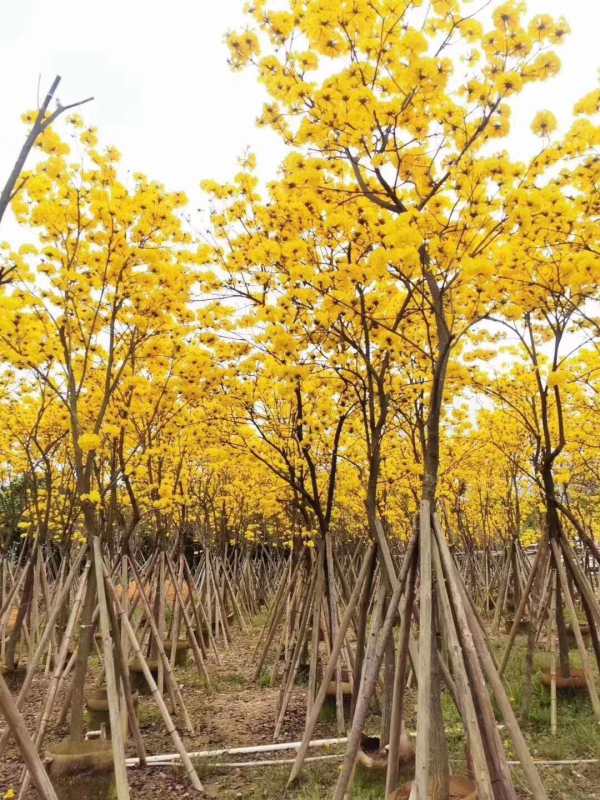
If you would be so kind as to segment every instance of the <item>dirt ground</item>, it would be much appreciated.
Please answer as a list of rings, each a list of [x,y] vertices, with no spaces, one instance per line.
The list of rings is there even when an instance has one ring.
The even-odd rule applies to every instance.
[[[266,678],[253,683],[254,652],[260,631],[260,620],[256,620],[246,634],[236,627],[231,647],[220,650],[220,665],[211,657],[209,664],[211,691],[206,689],[191,659],[186,668],[178,668],[176,673],[189,714],[195,727],[194,735],[181,734],[188,751],[271,743],[280,687],[271,688]],[[308,764],[300,785],[291,792],[284,792],[290,766],[254,768],[221,768],[214,763],[235,761],[232,756],[222,756],[211,761],[201,760],[196,765],[207,796],[227,800],[277,800],[285,795],[287,800],[318,800],[329,797],[336,779],[339,761],[333,760]],[[595,722],[586,697],[562,702],[559,708],[559,738],[554,740],[548,733],[548,701],[543,690],[538,687],[534,693],[530,719],[524,730],[536,759],[600,758],[600,726]],[[131,800],[165,800],[172,797],[182,799],[195,797],[180,765],[129,769]],[[566,768],[540,768],[550,800],[600,800],[600,764],[579,764]],[[138,715],[148,755],[173,752],[173,744],[165,729],[161,716],[152,699],[144,697],[141,701]],[[295,688],[283,725],[279,741],[293,741],[301,738],[304,725],[304,688]],[[11,746],[0,761],[0,800],[8,789],[18,787],[21,762],[19,753]],[[45,695],[48,678],[39,674],[35,679],[23,710],[29,729],[33,730]],[[461,726],[452,704],[447,702],[445,712],[451,758],[462,760],[464,749]],[[381,778],[358,774],[353,793],[354,800],[378,800],[383,797]],[[314,738],[335,737],[335,722],[332,715],[317,725]],[[515,769],[512,774],[522,800],[531,797],[519,769]],[[509,671],[509,689],[516,709],[519,704],[519,684],[512,685]],[[52,728],[46,742],[64,738],[67,730]],[[513,674],[522,675],[522,655],[517,648]],[[407,703],[408,727],[414,730],[414,707]],[[265,755],[261,758],[292,758],[292,751]],[[368,724],[373,733],[377,731],[378,719],[376,711]],[[37,792],[31,787],[24,800],[38,800]],[[261,756],[247,755],[242,760],[259,760]],[[130,743],[127,754],[134,756],[135,752]],[[507,740],[508,757],[513,757]],[[340,748],[331,748],[330,753],[340,752]]]
[[[234,746],[264,744],[272,742],[279,689],[252,682],[254,666],[253,655],[260,629],[256,624],[245,634],[238,628],[229,649],[220,649],[220,666],[212,655],[209,664],[211,691],[206,690],[191,658],[186,668],[177,668],[176,673],[189,714],[195,728],[193,735],[187,735],[180,729],[186,748],[193,751]],[[180,767],[131,768],[128,772],[132,800],[163,800],[176,794],[179,799],[195,796]],[[252,770],[245,769],[207,769],[203,761],[197,766],[208,797],[230,798],[246,797]],[[173,742],[167,733],[160,712],[151,698],[140,698],[138,716],[148,755],[174,752]],[[300,687],[294,690],[278,741],[292,741],[301,738],[304,722],[304,689]],[[30,731],[33,731],[45,697],[49,677],[37,674],[22,710]],[[16,747],[11,746],[0,761],[0,798],[11,787],[17,790],[22,763]],[[66,727],[59,729],[50,729],[46,742],[62,739],[67,733]],[[330,723],[320,723],[315,732],[316,737],[333,735]],[[38,800],[38,793],[32,787],[26,795],[26,800]],[[136,756],[135,750],[130,742],[127,755]],[[222,757],[217,761],[232,761],[231,757]],[[246,756],[247,761],[261,756]],[[292,755],[288,752],[281,757]]]

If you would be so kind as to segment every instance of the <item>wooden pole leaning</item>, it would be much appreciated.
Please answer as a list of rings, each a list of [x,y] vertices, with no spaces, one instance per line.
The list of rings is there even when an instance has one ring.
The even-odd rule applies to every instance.
[[[191,760],[186,750],[156,683],[142,651],[130,621],[120,604],[107,569],[105,566],[104,571],[106,579],[106,584],[113,601],[117,616],[122,620],[122,624],[127,632],[132,650],[139,661],[148,685],[165,723],[168,732],[181,759],[187,774],[194,789],[200,792],[204,790]]]
[[[102,640],[105,676],[111,728],[111,738],[114,767],[116,790],[118,800],[129,800],[129,789],[125,759],[125,750],[121,722],[119,689],[117,681],[113,651],[113,645],[103,572],[103,560],[100,547],[100,540],[98,536],[93,536],[93,556],[100,615],[100,625]]]
[[[14,699],[2,675],[0,673],[0,712],[4,717],[13,736],[21,752],[23,759],[36,786],[43,800],[57,800],[57,796],[35,746],[28,732],[22,717],[17,707]]]
[[[312,735],[325,699],[328,685],[334,673],[336,664],[340,654],[345,636],[358,601],[361,590],[375,554],[375,546],[373,543],[365,554],[359,574],[341,619],[328,661],[323,672],[322,681],[307,718],[302,741],[288,779],[288,786],[294,782],[299,774],[308,750]]]
[[[469,619],[469,627],[488,683],[496,699],[498,706],[514,745],[516,755],[520,761],[526,776],[532,796],[536,800],[548,800],[548,798],[511,704],[508,697],[498,669],[485,643],[485,637],[478,621],[472,615]],[[442,560],[447,566],[447,574],[456,576],[457,586],[462,595],[464,604],[468,599],[466,591],[461,581],[444,537],[440,535],[438,541]],[[434,525],[437,523],[434,517]]]

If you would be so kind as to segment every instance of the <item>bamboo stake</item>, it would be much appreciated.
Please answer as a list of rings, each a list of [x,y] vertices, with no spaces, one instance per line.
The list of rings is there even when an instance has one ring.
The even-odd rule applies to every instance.
[[[105,566],[104,571],[107,586],[117,613],[128,634],[132,649],[138,659],[151,692],[162,716],[167,730],[184,765],[193,787],[199,792],[203,792],[203,788],[189,755],[186,750],[174,724],[142,652],[128,617],[124,613],[119,601],[109,573]],[[146,762],[151,763],[152,757],[148,757]],[[125,762],[130,765],[131,758]],[[139,758],[134,761],[140,764]]]
[[[61,727],[64,725],[70,709],[73,693],[73,683],[72,681],[65,695],[62,708],[57,720],[57,727]],[[77,662],[77,651],[75,650],[71,655],[67,664],[59,679],[59,690],[62,684],[62,683],[72,672]]]
[[[181,610],[178,598],[175,598],[178,600],[173,605],[173,615],[170,634],[170,644],[171,648],[170,659],[170,665],[172,670],[174,670],[177,656],[177,644],[179,640],[180,628],[180,622]],[[182,565],[180,560],[178,577],[177,578],[177,586],[180,582],[182,577]]]
[[[566,574],[565,569],[557,543],[553,540],[551,544],[555,562],[563,592],[571,619],[571,626],[581,655],[583,671],[594,713],[596,720],[600,722],[600,702],[589,663],[589,656],[582,637],[580,626]]]
[[[433,651],[432,577],[430,510],[428,501],[422,501],[419,522],[419,568],[420,578],[418,676],[417,703],[418,710],[415,769],[415,778],[416,796],[417,800],[425,800],[429,795],[431,724],[431,717],[427,710],[430,706],[432,687],[432,672],[435,655]]]
[[[79,640],[76,650],[76,655],[74,665],[74,672],[70,692],[70,741],[79,741],[83,740],[84,711],[84,685],[94,629],[95,610],[97,593],[95,585],[95,570],[90,570],[86,584],[86,592],[81,616],[79,622]]]
[[[122,647],[122,636],[123,630],[119,631],[113,604],[109,603],[108,608],[110,625],[113,633],[116,661],[121,683],[121,704],[123,712],[121,721],[124,741],[127,737],[128,729],[131,729],[134,739],[138,755],[143,765],[146,757],[145,748],[138,721],[131,688],[129,669]]]
[[[53,604],[47,578],[46,571],[49,567],[49,563],[47,560],[40,572],[40,578],[42,590],[47,613],[50,617]],[[52,653],[57,651],[55,619],[50,624],[50,618],[47,619],[46,626],[51,625],[50,638],[46,659],[45,674],[49,672]],[[64,575],[66,564],[66,560],[62,561],[56,581],[57,586],[62,587],[64,582]]]
[[[271,617],[271,621],[264,645],[254,673],[254,681],[258,680],[265,662],[269,650],[285,608],[283,597],[286,586],[291,584],[292,577],[291,570],[286,569],[279,586],[273,605],[273,612]],[[297,564],[294,573],[294,577],[298,568]]]
[[[2,559],[0,562],[0,573],[1,577],[0,582],[0,609],[4,609],[4,604],[7,592],[7,578],[8,564],[6,559]],[[6,643],[4,633],[3,613],[0,611],[0,658],[3,662],[5,658],[5,647]]]
[[[113,655],[113,644],[110,627],[110,622],[103,576],[103,561],[100,548],[100,541],[98,536],[93,536],[93,551],[97,590],[100,612],[100,626],[102,637],[105,676],[111,728],[111,736],[115,778],[116,790],[118,800],[129,800],[129,789],[125,761],[125,750],[121,725],[119,698],[119,692]]]
[[[17,614],[13,628],[8,638],[5,657],[5,663],[10,671],[15,669],[17,659],[16,652],[20,637],[24,635],[27,641],[27,630],[25,622],[30,610],[32,598],[35,566],[37,561],[38,545],[36,541],[25,568],[25,574],[23,590],[17,610]]]
[[[167,688],[175,694],[183,715],[186,729],[190,734],[193,733],[193,727],[179,687],[173,676],[169,661],[148,601],[144,590],[140,583],[139,574],[133,561],[130,561],[135,577],[138,583],[142,604],[150,627],[151,634],[154,640],[154,644],[159,655],[159,666],[161,662],[164,667]]]
[[[505,605],[508,592],[508,588],[510,583],[510,576],[512,561],[510,551],[507,555],[504,573],[499,592],[497,605],[495,610],[492,630],[496,635],[498,632],[503,609]],[[517,579],[515,575],[515,580]]]
[[[39,634],[40,618],[39,597],[41,580],[40,576],[42,555],[41,557],[41,550],[38,550],[38,554],[35,565],[33,575],[33,588],[29,616],[30,627],[31,631],[28,656],[31,661]]]
[[[45,800],[58,800],[57,796],[37,751],[30,737],[22,717],[7,685],[2,675],[0,673],[0,711],[5,718],[9,728],[21,752],[24,761],[41,796]]]
[[[324,574],[324,567],[323,562],[324,554],[322,546],[318,554],[318,571],[316,588],[313,606],[309,676],[307,693],[306,724],[308,724],[311,710],[315,700],[318,660],[319,660],[319,623],[323,592]]]
[[[169,557],[167,555],[166,562],[169,573],[174,584],[177,601],[181,610],[196,663],[198,669],[203,675],[208,689],[210,689],[210,679],[200,650],[196,638],[193,627],[183,600],[178,583],[175,578],[175,574]]]
[[[545,555],[547,541],[545,537],[539,544],[535,559],[530,571],[527,582],[522,595],[517,612],[515,614],[512,627],[500,667],[499,671],[500,677],[504,673],[517,632],[520,621],[529,598],[529,594],[537,571],[540,566],[542,560],[542,556]]]
[[[55,667],[48,687],[44,706],[34,740],[35,746],[38,752],[42,743],[58,691],[60,683],[62,668],[67,655],[69,641],[81,610],[88,574],[91,564],[88,560],[84,570],[67,624],[64,636],[55,663]],[[22,777],[18,800],[24,797],[29,785],[30,773],[26,770]]]
[[[206,649],[208,658],[208,646],[212,647],[217,663],[220,667],[221,661],[216,643],[212,634],[212,631],[202,604],[201,600],[196,604],[193,599],[194,595],[194,585],[190,569],[185,558],[183,559],[184,567],[184,572],[194,612],[194,616],[198,627],[199,635],[203,624],[207,632],[208,645]],[[200,615],[201,620],[198,619]]]
[[[370,568],[375,552],[375,546],[371,545],[365,554],[358,577],[341,620],[333,646],[326,666],[324,670],[320,687],[310,712],[307,717],[303,738],[300,744],[295,762],[288,779],[287,786],[291,785],[296,779],[300,771],[310,744],[310,738],[312,734],[325,699],[328,685],[332,678],[345,636],[367,574]]]
[[[248,633],[248,627],[240,606],[232,587],[231,581],[227,573],[225,566],[223,566],[223,571],[224,584],[228,592],[237,615],[240,622],[240,627],[244,633]]]
[[[592,616],[595,621],[596,626],[600,626],[600,605],[594,591],[580,566],[575,554],[568,540],[563,536],[560,543],[564,556],[573,576],[579,591],[589,606]]]
[[[288,750],[296,750],[302,746],[303,742],[299,741],[285,742],[217,749],[213,750],[193,751],[188,754],[191,759],[207,759],[224,755],[228,756],[277,752]],[[347,737],[330,738],[310,740],[307,747],[312,748],[328,747],[347,743]],[[147,765],[171,763],[180,759],[180,753],[168,753],[148,756]],[[130,767],[140,766],[138,758],[128,758],[126,764]]]
[[[311,607],[314,600],[313,595],[317,577],[317,570],[313,568],[313,572],[310,582],[308,591],[304,599],[304,604],[302,610],[295,644],[290,654],[285,682],[282,687],[279,711],[275,726],[273,738],[278,738],[287,708],[302,651],[305,645]]]
[[[53,606],[48,619],[44,633],[41,638],[34,654],[29,662],[26,675],[17,699],[17,707],[20,708],[23,701],[26,697],[34,677],[36,667],[43,654],[47,644],[53,633],[53,627],[64,604],[67,599],[72,583],[75,578],[84,553],[82,548]],[[0,740],[0,751],[1,753],[3,744]]]
[[[6,589],[4,591],[5,602],[0,612],[0,623],[3,627],[5,624],[5,619],[12,607],[12,602],[25,578],[26,574],[26,570],[21,570],[19,577],[14,581],[11,589],[7,596]],[[8,563],[4,561],[7,567],[8,569]]]
[[[377,549],[371,547],[369,567],[364,579],[361,594],[357,601],[357,628],[353,677],[353,690],[351,710],[351,717],[353,717],[355,709],[360,682],[365,651],[368,619],[371,592],[373,585],[377,561],[376,557]]]
[[[546,793],[513,710],[498,670],[485,644],[485,640],[480,625],[473,616],[470,621],[470,628],[479,657],[488,682],[496,699],[500,711],[508,730],[528,781],[531,792],[534,800],[548,800]],[[452,561],[445,539],[441,535],[438,539],[440,546],[440,552],[443,558],[449,556],[449,568],[460,578],[456,566]],[[458,584],[464,601],[469,599],[460,579]]]
[[[550,637],[551,661],[551,666],[550,670],[551,678],[551,732],[553,736],[557,736],[557,705],[556,664],[556,639],[554,634],[554,630],[556,610],[556,586],[552,585],[551,606]]]
[[[164,650],[165,627],[165,571],[164,567],[165,555],[164,551],[161,549],[159,561],[159,573],[157,591],[157,602],[156,606],[157,614],[157,631],[155,645],[157,652],[159,647],[158,642],[160,639],[160,645]],[[163,660],[159,654],[157,658],[158,664],[158,685],[161,695],[164,691],[165,671],[165,665]]]
[[[381,629],[374,638],[368,651],[363,668],[363,674],[345,757],[336,786],[334,794],[334,800],[343,800],[354,771],[357,753],[360,745],[360,738],[368,711],[368,704],[373,693],[388,637],[390,636],[396,617],[399,602],[406,585],[406,580],[415,552],[417,539],[413,537],[402,565],[401,571],[394,587]],[[382,580],[379,596],[382,604],[386,588]],[[379,616],[380,608],[376,607],[374,614],[375,620]]]
[[[408,657],[411,620],[414,602],[416,573],[416,563],[413,563],[408,580],[409,581],[404,604],[400,614],[401,619],[396,658],[392,699],[392,710],[390,724],[390,737],[386,778],[385,795],[387,799],[397,787],[399,772],[399,764],[400,744],[403,722],[403,707]]]
[[[218,762],[208,765],[214,769],[224,768],[249,768],[254,767],[277,766],[295,763],[293,758],[285,758],[283,759],[268,759],[252,761],[230,762]],[[343,753],[338,754],[328,754],[319,756],[307,757],[305,762],[317,762],[329,760],[338,760],[343,757]],[[160,763],[161,767],[164,764]]]
[[[461,597],[447,574],[448,590],[443,579],[444,572],[441,560],[439,544],[434,537],[432,544],[433,557],[438,579],[437,584],[442,614],[445,624],[445,630],[448,641],[450,657],[461,704],[459,709],[467,730],[469,749],[472,759],[478,800],[494,800],[494,792],[491,784],[506,779],[506,775],[496,774],[497,759],[492,759],[492,746],[498,742],[489,741],[488,756],[494,767],[493,772],[487,762],[482,733],[480,727],[483,722],[483,709],[479,707],[479,715],[475,706],[473,695],[477,688],[474,679],[471,685],[470,678],[479,678],[479,682],[483,683],[482,676],[473,674],[472,664],[469,664],[466,648],[462,647],[457,627],[463,636],[469,632],[465,613],[460,601]],[[467,642],[467,647],[474,650],[472,642]],[[456,612],[456,624],[452,612]],[[496,732],[495,720],[491,720]],[[452,588],[452,598],[448,596]]]
[[[380,580],[377,585],[376,595],[367,642],[356,706],[344,759],[334,794],[335,800],[342,797],[346,800],[353,782],[362,732],[367,713],[366,707],[372,694],[375,690],[381,659],[377,660],[377,650],[378,636],[382,627],[387,586],[384,580]],[[381,654],[383,658],[384,648]]]
[[[328,588],[329,613],[331,628],[331,639],[335,639],[338,625],[336,597],[336,589],[334,571],[333,546],[331,539],[331,535],[327,533],[325,541],[326,569],[327,586]],[[341,682],[341,665],[338,659],[336,666],[336,719],[338,735],[342,735],[345,731],[344,709]]]

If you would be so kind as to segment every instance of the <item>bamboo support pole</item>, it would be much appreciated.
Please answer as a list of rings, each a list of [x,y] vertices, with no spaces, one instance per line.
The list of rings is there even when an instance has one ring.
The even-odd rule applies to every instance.
[[[278,738],[291,694],[300,659],[306,640],[311,608],[314,601],[314,590],[317,578],[317,570],[313,569],[308,590],[304,598],[304,603],[300,617],[296,640],[287,664],[286,678],[282,686],[278,713],[273,738]]]
[[[30,737],[24,722],[8,687],[0,673],[0,711],[6,720],[9,728],[16,741],[29,772],[43,800],[58,800],[54,789],[34,744]]]
[[[556,641],[554,628],[556,615],[556,586],[552,585],[551,606],[550,639],[551,663],[550,671],[551,681],[551,732],[553,736],[557,736],[557,686],[556,682],[557,674],[557,668]]]
[[[409,653],[410,627],[415,595],[416,563],[413,563],[408,580],[409,581],[404,603],[400,611],[400,629],[397,648],[392,697],[392,707],[390,723],[390,737],[386,778],[385,795],[387,799],[397,787],[399,772],[399,765],[400,743],[402,733],[404,692],[406,687],[406,678]]]
[[[80,613],[88,575],[91,565],[88,560],[84,570],[67,623],[64,636],[55,661],[55,665],[47,691],[44,705],[34,740],[35,747],[39,750],[43,741],[47,727],[59,688],[64,664],[67,656],[69,641]],[[29,785],[30,776],[27,770],[22,776],[18,800],[24,797]]]
[[[432,592],[433,584],[432,555],[432,543],[429,502],[423,501],[421,505],[419,523],[419,568],[420,578],[418,675],[417,704],[418,711],[415,768],[415,787],[417,800],[424,800],[429,797],[429,778],[431,769],[430,760],[431,728],[432,720],[428,711],[431,699],[433,662],[435,655],[433,651],[433,615]]]
[[[307,725],[315,699],[319,653],[319,624],[323,593],[324,577],[324,568],[323,561],[324,555],[322,547],[318,554],[318,573],[314,600],[313,605],[310,653],[309,678],[308,682],[307,695],[306,720],[304,725]]]
[[[286,569],[281,581],[275,598],[273,604],[273,611],[268,631],[254,674],[254,681],[258,680],[267,657],[268,652],[285,609],[284,594],[287,585],[291,585],[292,576],[291,571]],[[297,568],[293,571],[295,576]]]
[[[129,666],[122,648],[123,630],[119,631],[113,602],[107,604],[111,629],[113,633],[113,638],[115,650],[116,664],[120,678],[121,688],[121,694],[122,718],[121,723],[124,739],[127,738],[128,728],[132,732],[139,758],[144,764],[146,756],[145,748],[137,717],[130,680]]]
[[[497,604],[495,610],[492,628],[494,635],[498,633],[503,610],[505,605],[509,585],[512,562],[510,551],[507,555],[505,566],[498,596]]]
[[[0,625],[4,626],[5,622],[5,618],[8,614],[12,606],[13,599],[15,598],[26,576],[26,570],[21,570],[19,577],[14,581],[12,587],[8,593],[4,590],[5,601],[0,612]],[[8,566],[7,562],[4,562]]]
[[[558,544],[553,540],[551,544],[554,559],[563,593],[571,620],[571,625],[581,657],[583,670],[593,710],[596,720],[600,722],[600,702],[589,662],[589,655],[584,643],[579,622],[576,611]]]
[[[147,598],[145,592],[140,584],[139,574],[133,561],[129,561],[131,565],[139,587],[141,601],[149,624],[154,645],[158,653],[159,666],[163,665],[167,687],[176,697],[184,718],[184,724],[188,733],[193,733],[193,726],[178,685],[174,678],[166,652],[162,641]]]
[[[108,571],[105,566],[104,572],[106,579],[106,584],[114,604],[116,612],[127,632],[132,649],[138,659],[151,692],[162,716],[168,733],[172,739],[178,754],[182,761],[193,787],[200,792],[204,791],[195,769],[179,735],[142,652],[128,617],[124,613],[117,596]],[[147,757],[147,762],[151,763],[152,757]],[[131,758],[124,763],[131,765]],[[139,765],[140,761],[137,757],[134,761]]]
[[[248,626],[235,593],[233,589],[231,581],[226,569],[224,565],[223,570],[224,585],[229,593],[232,603],[240,623],[240,627],[244,633],[248,633]]]
[[[79,741],[83,740],[84,714],[84,685],[87,671],[88,659],[92,644],[97,593],[95,585],[95,570],[91,568],[87,578],[85,598],[79,622],[79,638],[74,665],[74,672],[70,690],[70,737],[71,741]]]
[[[471,627],[479,625],[464,602],[458,576],[447,549],[444,558],[441,553],[443,546],[440,540],[444,538],[441,529],[434,523],[433,551],[434,559],[439,564],[437,588],[446,610],[446,630],[449,636],[454,656],[453,671],[462,701],[461,711],[467,729],[470,752],[473,759],[474,773],[479,800],[517,800],[510,775],[482,670],[479,654],[471,632]]]
[[[513,742],[516,754],[519,758],[528,781],[530,790],[534,800],[549,800],[537,771],[513,709],[509,700],[499,672],[485,644],[485,639],[480,626],[475,618],[471,618],[470,625],[471,633],[488,683],[496,699],[497,704]],[[439,536],[438,540],[443,561],[448,560],[449,573],[454,571],[459,580],[458,585],[463,597],[463,603],[467,598],[467,593],[460,580],[456,566],[453,562],[446,542],[443,536]]]
[[[184,558],[184,572],[194,611],[195,621],[204,626],[207,632],[208,646],[212,647],[213,652],[215,656],[216,662],[220,667],[221,661],[214,637],[201,601],[195,603],[193,599],[194,595],[194,584],[189,566]]]
[[[415,555],[416,537],[413,537],[402,565],[400,574],[397,579],[380,630],[374,631],[374,635],[367,650],[360,687],[345,756],[334,792],[334,800],[343,800],[353,775],[362,732],[368,711],[368,705],[374,690],[385,648],[396,618],[399,602],[406,585],[407,575]],[[386,588],[382,580],[378,599],[383,604]],[[374,614],[375,620],[380,615],[381,607],[376,607]]]
[[[198,631],[198,642],[204,655],[208,658],[208,651],[211,646],[217,663],[221,666],[221,660],[218,649],[210,628],[207,617],[202,606],[202,601],[195,602],[194,596],[197,592],[197,587],[194,581],[191,571],[187,562],[184,557],[183,562],[183,569],[186,585],[187,586],[197,631]],[[205,646],[201,631],[203,626],[206,631],[207,645]]]
[[[158,583],[156,591],[156,629],[154,646],[159,652],[159,641],[164,650],[165,628],[165,553],[161,549],[158,565],[159,572]],[[164,693],[165,675],[165,663],[160,653],[157,652],[158,670],[158,685],[160,693]],[[152,623],[149,618],[149,622],[152,630]],[[154,655],[154,648],[151,655]]]
[[[183,616],[184,621],[198,670],[202,673],[208,688],[210,688],[210,681],[206,666],[197,642],[195,633],[184,602],[178,583],[175,578],[175,573],[168,555],[166,561],[167,567],[175,588],[176,598]]]
[[[113,640],[111,634],[110,618],[108,610],[103,571],[103,561],[100,546],[99,536],[93,536],[93,553],[97,592],[100,612],[100,627],[102,638],[104,665],[111,731],[111,738],[114,767],[116,791],[118,800],[129,800],[129,789],[125,761],[125,748],[121,724],[119,697],[119,690],[113,653]]]
[[[327,533],[325,541],[325,570],[327,582],[327,596],[329,603],[329,610],[331,637],[332,641],[336,637],[338,625],[336,595],[336,589],[334,569],[333,546],[330,533]],[[343,735],[345,729],[344,708],[341,682],[341,666],[339,658],[336,664],[336,717],[337,731],[338,735]]]
[[[298,750],[304,743],[300,741],[294,741],[257,745],[243,746],[211,750],[193,751],[188,754],[191,759],[208,759],[219,756],[250,755],[248,754],[279,752],[287,750]],[[330,747],[347,743],[347,736],[321,739],[309,740],[306,748]],[[178,753],[159,754],[147,757],[147,765],[152,765],[158,763],[172,763],[177,761],[182,757]],[[141,765],[138,758],[129,758],[126,762],[128,767],[135,767]]]
[[[358,577],[341,620],[329,658],[324,670],[320,687],[310,712],[307,716],[303,738],[299,746],[298,753],[288,779],[288,785],[292,784],[299,774],[310,744],[312,734],[325,699],[328,685],[332,678],[348,627],[358,601],[361,590],[375,554],[375,546],[371,545],[365,554]]]
[[[520,621],[529,598],[529,594],[542,559],[545,556],[547,540],[544,538],[539,544],[535,559],[530,571],[518,608],[515,614],[512,626],[499,670],[500,676],[502,676],[506,667],[517,632]]]
[[[68,597],[71,586],[77,574],[84,552],[83,548],[77,558],[51,609],[44,633],[40,639],[37,647],[29,663],[24,681],[22,685],[16,702],[19,708],[26,697],[34,677],[35,671],[40,660],[52,635],[55,622],[62,608]],[[0,741],[0,753],[2,750],[2,744]]]

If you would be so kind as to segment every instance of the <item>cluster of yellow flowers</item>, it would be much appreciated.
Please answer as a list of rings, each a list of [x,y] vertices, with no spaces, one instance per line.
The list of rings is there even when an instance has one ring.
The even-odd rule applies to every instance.
[[[595,527],[594,490],[584,465],[598,463],[592,445],[599,365],[594,349],[564,350],[572,335],[592,338],[598,322],[585,311],[598,300],[599,238],[598,163],[600,91],[592,91],[575,104],[573,124],[559,137],[555,114],[541,109],[531,120],[540,148],[528,162],[516,161],[496,144],[510,132],[512,100],[528,86],[554,75],[561,64],[553,48],[568,34],[568,24],[542,14],[528,20],[520,2],[499,3],[490,18],[469,13],[461,0],[406,3],[402,0],[292,0],[283,6],[258,0],[248,8],[248,29],[227,36],[233,69],[252,64],[269,97],[259,123],[272,126],[291,148],[276,179],[262,187],[254,155],[245,153],[231,182],[203,181],[212,208],[210,238],[199,242],[183,212],[188,198],[139,173],[126,174],[115,147],[101,148],[97,131],[76,114],[67,121],[86,157],[74,158],[57,128],[48,128],[38,142],[42,154],[13,200],[14,214],[33,242],[0,251],[15,280],[2,290],[0,324],[2,411],[10,422],[1,433],[5,473],[30,477],[18,526],[24,535],[87,540],[78,516],[143,520],[167,536],[192,524],[206,536],[222,531],[233,542],[273,541],[313,548],[324,530],[364,536],[365,505],[399,537],[410,532],[426,480],[435,482],[440,506],[463,541],[533,540],[545,523],[539,503],[541,472],[550,461],[556,492],[582,507]]]

